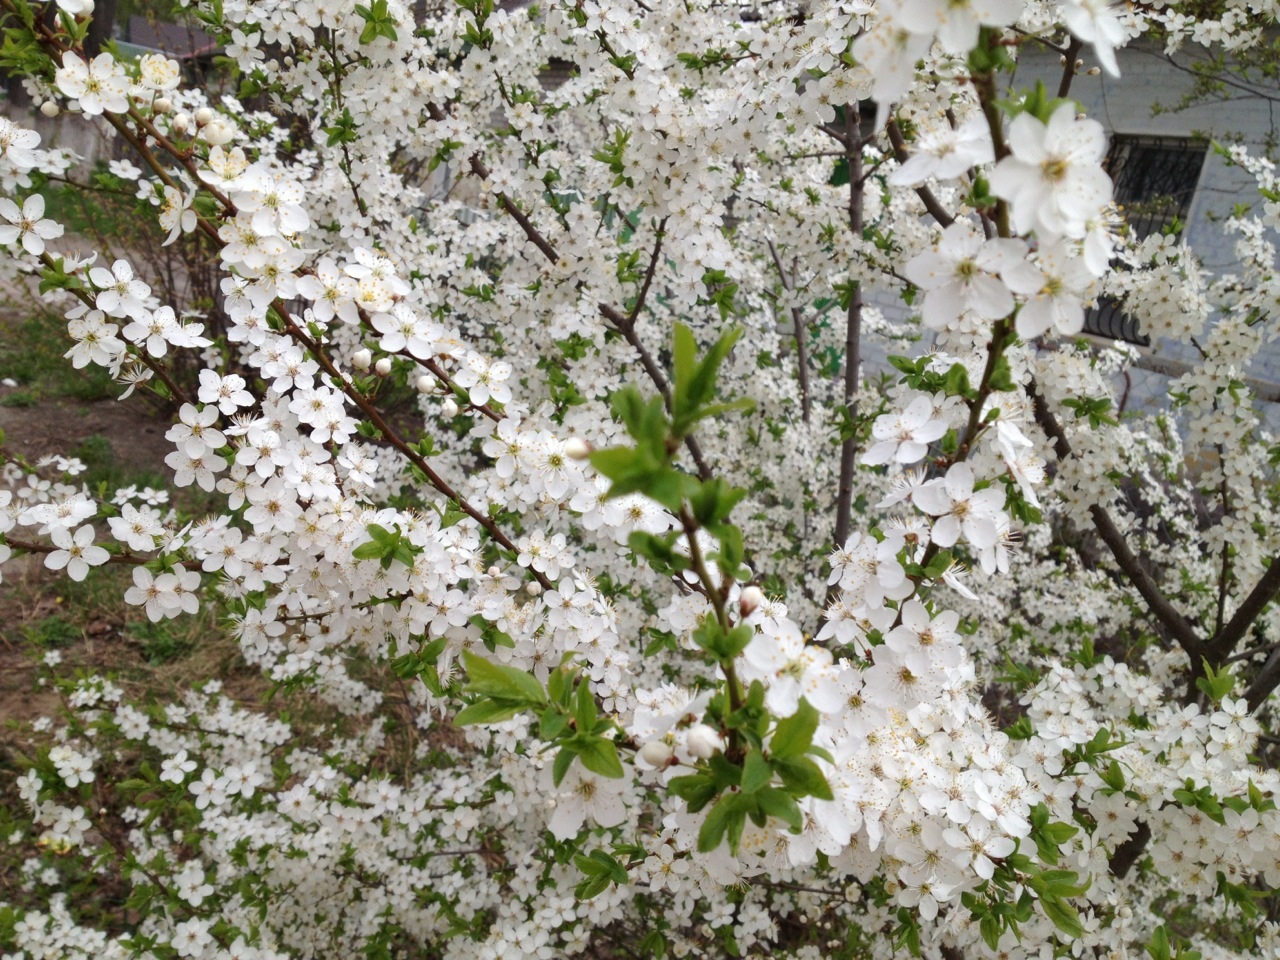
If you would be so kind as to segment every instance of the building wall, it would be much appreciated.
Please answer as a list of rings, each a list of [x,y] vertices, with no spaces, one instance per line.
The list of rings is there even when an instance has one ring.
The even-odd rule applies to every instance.
[[[1069,95],[1080,102],[1087,114],[1104,125],[1109,134],[1172,137],[1206,137],[1223,142],[1241,142],[1259,156],[1277,130],[1276,103],[1231,87],[1225,96],[1181,110],[1175,108],[1195,87],[1189,64],[1204,56],[1203,48],[1193,47],[1168,59],[1160,45],[1141,41],[1117,52],[1121,76],[1076,76]],[[1239,265],[1233,250],[1234,239],[1223,231],[1221,221],[1240,203],[1259,210],[1261,201],[1252,178],[1209,149],[1188,215],[1184,236],[1210,273],[1232,272]],[[1063,74],[1058,53],[1028,42],[1021,51],[1014,83],[1023,88],[1042,79],[1052,94]],[[1167,375],[1137,370],[1130,401],[1150,406],[1167,402]],[[1269,344],[1247,373],[1271,384],[1280,384],[1280,348]],[[1151,351],[1176,362],[1193,360],[1194,348],[1165,342],[1152,345]],[[1280,427],[1280,404],[1266,403],[1261,413],[1273,427]],[[1095,63],[1087,47],[1083,54],[1087,68]],[[1280,87],[1268,92],[1280,100]]]

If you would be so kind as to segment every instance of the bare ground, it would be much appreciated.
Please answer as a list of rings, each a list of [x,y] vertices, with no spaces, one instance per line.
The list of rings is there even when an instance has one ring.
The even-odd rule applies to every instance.
[[[124,606],[121,596],[128,572],[119,568],[95,570],[86,584],[72,584],[65,576],[45,568],[41,556],[27,555],[6,561],[0,586],[0,729],[10,728],[0,739],[19,735],[14,727],[57,711],[57,694],[39,681],[39,660],[45,649],[56,649],[64,661],[58,672],[65,677],[78,668],[115,673],[130,692],[156,691],[215,676],[231,679],[247,694],[262,681],[239,661],[235,644],[219,631],[193,634],[182,656],[157,666],[129,627],[146,619],[138,609]],[[63,398],[42,399],[19,406],[4,406],[4,398],[20,389],[0,386],[0,428],[5,434],[2,456],[34,463],[44,456],[69,453],[91,437],[107,438],[116,461],[138,471],[168,475],[163,459],[173,446],[163,438],[168,425],[137,398],[80,403]],[[179,635],[186,626],[173,622]]]

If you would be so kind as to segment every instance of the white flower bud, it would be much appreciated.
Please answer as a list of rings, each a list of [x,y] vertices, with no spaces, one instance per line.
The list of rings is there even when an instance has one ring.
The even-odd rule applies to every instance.
[[[202,132],[203,138],[211,145],[215,146],[224,145],[232,141],[235,135],[235,130],[232,125],[220,119],[216,119],[205,126]]]
[[[374,368],[376,373],[380,376],[385,376],[389,375],[392,369],[392,360],[388,357],[383,357],[377,361]]]
[[[447,397],[441,405],[441,414],[446,419],[452,419],[458,415],[459,409],[455,400],[451,397]]]
[[[172,124],[172,128],[176,133],[183,134],[189,130],[191,122],[190,116],[184,112],[180,112],[173,117]]]
[[[539,596],[542,592],[543,589],[540,583],[536,581],[533,581],[526,585],[526,591],[530,596],[535,597]]]
[[[354,353],[351,360],[352,365],[358,370],[367,371],[372,363],[372,355],[370,350],[366,348],[362,348]]]
[[[742,618],[748,617],[764,602],[765,598],[763,591],[757,586],[751,585],[742,590],[739,599],[739,607]]]
[[[1090,68],[1087,72],[1087,76],[1096,76],[1100,75],[1101,71],[1100,67],[1095,66]]]
[[[214,119],[215,115],[214,111],[208,107],[200,107],[195,113],[195,121],[198,126],[202,127],[208,124]]]
[[[491,565],[487,571],[488,576],[495,578],[499,577],[502,573],[501,568],[496,565]]]
[[[154,114],[159,115],[167,114],[172,111],[173,107],[171,100],[165,97],[160,97],[155,100],[152,105]]]
[[[720,734],[706,724],[699,723],[690,728],[686,736],[686,744],[689,754],[698,759],[707,759],[724,748],[724,741]]]
[[[415,385],[417,390],[421,394],[427,394],[433,391],[435,380],[430,376],[426,375],[422,375],[417,378]]]
[[[664,767],[673,755],[674,751],[671,745],[663,740],[653,740],[644,744],[639,751],[639,756],[648,764],[656,768]]]
[[[40,111],[45,117],[51,119],[57,117],[61,111],[59,106],[55,101],[49,100],[41,104]]]
[[[566,442],[564,454],[571,459],[580,461],[588,459],[592,451],[591,445],[581,438],[573,437]]]

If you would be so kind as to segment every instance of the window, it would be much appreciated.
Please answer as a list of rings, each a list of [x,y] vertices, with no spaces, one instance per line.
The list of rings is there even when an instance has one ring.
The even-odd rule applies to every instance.
[[[1124,210],[1130,227],[1139,239],[1160,233],[1178,221],[1185,221],[1197,186],[1207,150],[1205,144],[1190,139],[1134,136],[1115,134],[1103,165],[1113,179],[1115,200]],[[1151,340],[1140,333],[1136,319],[1126,316],[1118,301],[1100,296],[1098,306],[1086,311],[1085,332],[1147,346]]]

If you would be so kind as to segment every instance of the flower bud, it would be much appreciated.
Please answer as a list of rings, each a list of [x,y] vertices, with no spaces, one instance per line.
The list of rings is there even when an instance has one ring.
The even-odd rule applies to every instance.
[[[173,117],[172,124],[172,129],[177,133],[184,134],[189,130],[191,122],[190,116],[184,112],[180,112]]]
[[[48,100],[41,104],[40,111],[45,117],[51,119],[57,117],[60,112],[60,107],[54,100]]]
[[[427,375],[422,375],[417,378],[415,384],[417,391],[421,394],[427,394],[433,391],[435,382],[433,378]]]
[[[564,454],[571,459],[581,461],[588,459],[592,451],[591,445],[581,438],[573,437],[566,442]]]
[[[487,571],[488,576],[495,578],[499,577],[502,573],[501,568],[496,565],[491,565]]]
[[[652,767],[662,768],[669,762],[673,755],[674,751],[671,745],[663,740],[653,740],[644,744],[639,751],[639,757]]]
[[[154,114],[159,115],[167,114],[172,111],[173,107],[171,100],[164,97],[160,97],[155,100],[152,105]]]
[[[536,581],[532,581],[526,585],[526,591],[530,596],[535,597],[539,596],[542,592],[543,589],[540,583]]]
[[[1087,76],[1096,76],[1100,75],[1101,71],[1100,67],[1095,66],[1090,68],[1087,72]]]
[[[213,110],[208,107],[200,107],[195,113],[195,121],[198,126],[202,127],[208,124],[213,120],[215,115]]]
[[[751,615],[765,600],[764,592],[757,586],[751,585],[742,590],[739,599],[739,607],[741,616],[745,618]]]
[[[458,415],[459,409],[455,400],[451,397],[447,397],[441,405],[441,410],[442,416],[446,419],[452,419]]]
[[[707,759],[724,748],[724,741],[720,734],[706,724],[699,723],[691,727],[686,736],[686,744],[689,754],[698,759]]]
[[[364,348],[354,352],[351,361],[352,365],[358,370],[367,371],[370,367],[372,363],[372,355],[370,349]]]
[[[211,145],[216,146],[224,145],[232,141],[235,135],[235,130],[232,125],[220,119],[216,119],[204,127],[202,134],[203,138]]]
[[[385,376],[389,375],[392,369],[392,360],[388,357],[383,357],[378,360],[374,367],[376,373],[380,376]]]

